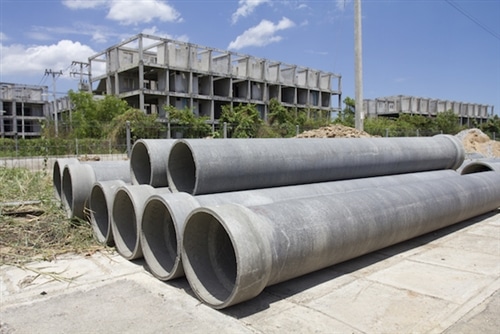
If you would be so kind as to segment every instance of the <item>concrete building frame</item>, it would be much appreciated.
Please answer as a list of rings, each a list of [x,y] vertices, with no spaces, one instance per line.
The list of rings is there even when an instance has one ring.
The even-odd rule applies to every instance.
[[[158,113],[161,120],[168,118],[163,106],[172,106],[178,109],[189,108],[198,116],[207,116],[212,124],[217,124],[224,105],[235,106],[241,104],[255,104],[263,120],[267,118],[269,101],[274,98],[286,107],[318,111],[330,118],[332,112],[341,111],[341,76],[337,74],[260,58],[219,49],[143,34],[138,34],[101,52],[89,57],[89,88],[95,94],[108,94],[117,96],[125,100],[133,107],[142,110],[148,114]]]
[[[455,101],[427,98],[402,95],[397,96],[381,97],[374,99],[364,99],[364,107],[367,117],[375,117],[379,116],[386,117],[394,117],[400,114],[405,114],[420,115],[434,117],[443,112],[451,110],[459,116],[461,125],[471,126],[473,121],[480,124],[486,121],[494,115],[494,107],[488,105],[473,103],[467,103]]]
[[[40,137],[42,128],[41,123],[49,118],[49,113],[47,99],[49,87],[0,82],[0,138],[27,138]]]

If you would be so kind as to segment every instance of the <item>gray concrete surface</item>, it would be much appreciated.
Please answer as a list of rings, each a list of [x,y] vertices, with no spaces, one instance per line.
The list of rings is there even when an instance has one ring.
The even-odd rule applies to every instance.
[[[69,254],[53,260],[31,263],[23,267],[0,266],[0,333],[174,333],[417,333],[497,333],[500,325],[500,210],[493,212],[308,275],[268,287],[256,298],[221,311],[214,310],[198,301],[184,278],[166,282],[159,281],[145,270],[143,261],[127,261],[115,253],[98,253],[86,256]]]

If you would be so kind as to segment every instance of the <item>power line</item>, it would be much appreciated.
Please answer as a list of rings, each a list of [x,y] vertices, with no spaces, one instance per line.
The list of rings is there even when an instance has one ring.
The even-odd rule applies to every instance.
[[[462,8],[457,4],[450,0],[445,0],[448,4],[454,8],[469,19],[475,23],[485,31],[492,35],[494,37],[500,40],[500,34],[499,34],[495,32],[491,29]]]

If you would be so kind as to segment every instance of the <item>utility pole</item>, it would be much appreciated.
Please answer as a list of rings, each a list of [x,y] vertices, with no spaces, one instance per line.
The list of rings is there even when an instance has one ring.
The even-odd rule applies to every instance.
[[[363,122],[364,118],[363,103],[363,88],[362,65],[362,43],[361,4],[361,0],[355,0],[354,7],[354,18],[355,60],[355,129],[363,131],[364,127]]]
[[[55,131],[55,136],[58,137],[58,111],[56,97],[56,80],[59,76],[63,74],[62,71],[56,72],[52,71],[52,69],[47,70],[46,68],[45,75],[52,75],[53,81],[53,93],[54,111]]]
[[[84,80],[82,76],[90,77],[89,68],[89,63],[82,62],[78,61],[72,61],[71,68],[72,66],[72,71],[70,72],[70,76],[76,77],[74,76],[79,75],[79,83],[78,87],[79,91],[87,91],[89,90],[88,85],[88,81]],[[79,67],[79,69],[75,70],[74,69],[75,67]],[[86,69],[86,73],[84,73],[84,68]]]

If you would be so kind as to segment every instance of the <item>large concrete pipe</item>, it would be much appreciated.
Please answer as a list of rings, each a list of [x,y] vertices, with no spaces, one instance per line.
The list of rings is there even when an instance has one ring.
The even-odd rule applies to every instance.
[[[111,218],[113,213],[112,208],[115,194],[118,188],[127,185],[123,180],[110,180],[108,181],[101,181],[95,182],[91,190],[88,202],[88,206],[90,213],[90,221],[95,239],[100,243],[110,246],[114,246],[114,242],[111,223]]]
[[[374,187],[384,187],[406,183],[436,180],[448,177],[461,177],[458,173],[452,170],[437,171],[414,173],[349,180],[259,189],[236,192],[230,192],[193,196],[186,193],[174,193],[151,196],[147,201],[143,212],[142,223],[141,243],[143,255],[153,275],[161,280],[170,280],[184,275],[181,260],[182,238],[185,220],[189,213],[197,207],[227,203],[236,203],[246,206],[262,205],[291,199],[345,192]]]
[[[131,175],[132,179],[132,184],[147,184],[156,187],[165,187],[168,185],[167,172],[167,166],[170,149],[175,141],[175,139],[140,139],[135,142],[132,148],[130,160]]]
[[[168,173],[169,185],[173,192],[177,191],[195,194],[200,194],[271,187],[346,179],[442,169],[455,169],[463,163],[465,153],[462,144],[455,136],[439,135],[432,137],[398,138],[355,138],[315,139],[220,139],[216,140],[194,139],[178,140],[171,148],[168,165]]]
[[[125,185],[118,188],[115,193],[112,210],[112,218],[111,222],[113,235],[116,248],[119,254],[123,257],[129,260],[137,259],[142,257],[142,250],[139,236],[141,229],[141,221],[146,200],[151,196],[155,194],[161,194],[170,193],[170,188],[155,188],[149,185]]]
[[[475,173],[479,172],[492,171],[500,172],[500,159],[482,159],[478,160],[474,160],[470,162],[464,164],[464,166],[460,169],[460,173],[463,175],[468,174]]]
[[[500,207],[500,173],[484,172],[442,179],[381,188],[371,188],[352,192],[287,201],[259,206],[247,207],[236,204],[226,204],[195,209],[187,218],[183,238],[182,259],[186,276],[194,292],[203,302],[219,310],[255,297],[267,286],[318,270],[470,218]]]
[[[79,160],[76,158],[57,158],[54,163],[52,178],[53,180],[54,194],[57,200],[61,200],[62,199],[61,195],[62,189],[62,177],[64,169],[64,167],[68,164],[72,164],[79,163]]]
[[[88,164],[70,164],[66,165],[63,172],[62,185],[62,202],[67,214],[68,219],[76,217],[84,219],[85,217],[84,212],[85,204],[91,192],[93,184],[97,181],[115,180],[117,179],[129,183],[130,181],[130,169],[128,161],[105,161]]]

